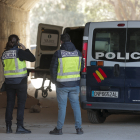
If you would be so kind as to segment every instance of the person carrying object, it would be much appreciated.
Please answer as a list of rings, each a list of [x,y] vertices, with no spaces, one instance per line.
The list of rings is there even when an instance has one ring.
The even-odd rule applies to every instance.
[[[24,116],[24,111],[27,95],[27,76],[26,61],[34,62],[35,61],[35,57],[34,56],[30,51],[31,50],[27,49],[26,48],[23,44],[19,43],[19,38],[17,35],[13,34],[9,36],[8,41],[6,45],[5,50],[3,53],[1,58],[2,60],[4,71],[5,80],[7,97],[7,103],[5,119],[6,125],[6,133],[12,133],[12,127],[11,129],[12,123],[12,121],[13,117],[12,117],[14,105],[15,105],[15,99],[17,94],[18,103],[17,112],[17,126],[16,133],[19,134],[27,133],[31,133],[31,131],[24,128],[23,124]],[[20,45],[20,49],[19,47]]]
[[[50,134],[59,135],[63,134],[62,133],[62,129],[64,122],[66,113],[67,99],[68,98],[69,98],[74,114],[75,121],[75,125],[76,133],[79,134],[83,134],[83,131],[81,127],[82,120],[81,117],[81,112],[79,102],[79,97],[80,87],[79,89],[80,81],[80,71],[82,71],[84,67],[84,64],[81,52],[75,48],[74,44],[70,41],[70,37],[67,33],[61,35],[61,46],[60,50],[56,51],[53,56],[50,67],[51,80],[56,86],[56,90],[58,105],[59,109],[58,112],[58,116],[57,127],[54,128],[54,130],[50,131]]]

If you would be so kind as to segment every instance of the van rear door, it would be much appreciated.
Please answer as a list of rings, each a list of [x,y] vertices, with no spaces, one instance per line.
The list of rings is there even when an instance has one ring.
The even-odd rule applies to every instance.
[[[52,58],[54,53],[60,48],[60,36],[62,32],[62,28],[64,27],[59,26],[44,24],[39,24],[38,29],[37,42],[36,53],[35,57],[36,55],[35,69],[45,69],[49,71],[51,61]],[[39,72],[35,73],[35,78],[43,78],[44,73],[42,72]],[[47,74],[47,78],[51,78],[49,76],[49,72]]]
[[[87,79],[86,83],[87,87],[87,101],[92,102],[120,102],[124,102],[124,97],[125,75],[125,58],[126,40],[126,36],[127,22],[122,21],[124,22],[106,22],[94,23],[90,23],[89,30],[88,42],[87,61]]]
[[[140,21],[128,21],[127,38],[127,44],[126,51],[129,55],[128,59],[127,57],[126,60],[126,67],[125,71],[126,75],[125,90],[125,102],[136,103],[140,103]]]

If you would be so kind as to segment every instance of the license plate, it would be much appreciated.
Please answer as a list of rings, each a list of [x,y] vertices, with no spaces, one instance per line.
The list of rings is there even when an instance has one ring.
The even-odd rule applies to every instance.
[[[105,97],[114,98],[118,98],[118,91],[92,91],[92,95],[90,96],[95,97]]]

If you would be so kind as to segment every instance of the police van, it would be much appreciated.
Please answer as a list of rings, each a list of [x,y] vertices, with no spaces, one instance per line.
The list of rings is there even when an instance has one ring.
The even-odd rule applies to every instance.
[[[140,111],[140,21],[112,21],[107,22],[88,22],[85,26],[81,27],[68,27],[63,30],[63,33],[67,33],[71,36],[71,40],[74,44],[77,49],[81,51],[83,56],[85,65],[82,73],[81,74],[81,82],[80,101],[82,109],[87,110],[88,118],[91,123],[103,123],[108,115],[115,113],[131,113],[129,112],[136,113]],[[60,49],[60,36],[62,32],[63,27],[51,25],[44,24],[40,24],[38,29],[38,33],[36,53],[36,58],[35,69],[44,69],[49,70],[50,65],[51,61],[53,55],[56,50]],[[44,74],[42,72],[35,75],[36,78],[40,77]],[[50,78],[48,70],[48,74],[47,78]]]

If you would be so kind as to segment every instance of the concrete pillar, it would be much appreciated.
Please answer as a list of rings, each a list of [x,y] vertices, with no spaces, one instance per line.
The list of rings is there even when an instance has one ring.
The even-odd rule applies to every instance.
[[[30,44],[30,24],[28,19],[29,17],[29,11],[21,10],[21,9],[9,6],[6,5],[2,3],[0,3],[0,33],[0,45],[1,47],[0,52],[0,57],[2,53],[3,52],[7,42],[8,38],[11,34],[17,34],[20,38],[20,42],[24,44],[25,44],[25,46],[29,48]]]
[[[29,10],[33,7],[35,3],[39,1],[40,0],[13,0],[0,0],[0,58],[5,47],[8,40],[8,36],[12,35],[10,34],[15,34],[19,36],[20,40],[21,44],[22,42],[28,49],[30,46],[30,31],[29,14]],[[0,88],[1,86],[1,81],[3,81],[2,65],[0,63]]]

